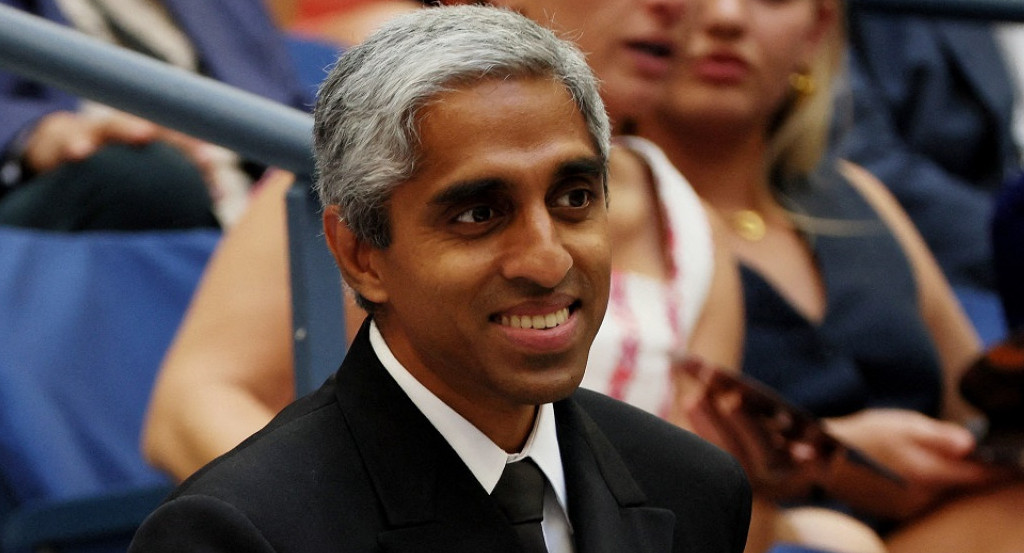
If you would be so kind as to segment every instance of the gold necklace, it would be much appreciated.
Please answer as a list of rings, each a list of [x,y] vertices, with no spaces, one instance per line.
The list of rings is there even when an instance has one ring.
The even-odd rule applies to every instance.
[[[764,219],[760,213],[754,210],[744,209],[732,213],[729,218],[733,231],[740,237],[748,241],[755,242],[762,240],[766,234],[767,228]]]

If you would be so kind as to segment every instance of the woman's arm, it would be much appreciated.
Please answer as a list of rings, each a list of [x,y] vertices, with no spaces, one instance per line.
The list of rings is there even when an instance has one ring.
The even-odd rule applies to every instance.
[[[284,195],[293,180],[287,173],[277,173],[263,184],[244,216],[226,233],[209,264],[158,375],[143,432],[143,454],[154,465],[181,480],[218,455],[230,449],[264,425],[293,398],[292,345]]]
[[[876,460],[906,478],[906,484],[900,487],[862,467],[843,462],[831,476],[827,486],[830,492],[869,512],[895,518],[905,518],[919,512],[951,490],[975,487],[992,480],[992,471],[966,458],[975,445],[970,433],[958,423],[970,416],[970,410],[959,396],[957,384],[963,369],[980,351],[980,343],[934,259],[912,223],[883,185],[865,170],[845,162],[841,167],[843,173],[878,212],[894,234],[908,257],[917,283],[921,313],[936,345],[943,371],[945,393],[944,412],[949,422],[932,419],[916,412],[900,409],[871,409],[828,421],[829,431],[845,442],[860,448]]]
[[[741,285],[737,263],[724,238],[726,231],[720,218],[713,209],[705,205],[705,210],[711,229],[712,246],[714,254],[714,270],[710,287],[704,306],[691,334],[688,346],[688,351],[719,366],[740,371],[745,330],[745,318]]]
[[[290,175],[280,171],[268,177],[237,224],[225,235],[211,260],[158,375],[143,432],[143,448],[146,459],[180,481],[264,426],[276,413],[294,399],[293,348],[285,196],[293,181]],[[347,338],[350,342],[364,315],[346,295]]]
[[[980,354],[981,348],[980,340],[960,306],[933,256],[916,228],[891,194],[880,181],[864,169],[851,163],[842,163],[842,172],[877,211],[895,235],[909,259],[917,284],[921,314],[937,347],[943,371],[945,396],[943,402],[945,419],[964,423],[973,414],[958,392],[958,383],[966,367]]]

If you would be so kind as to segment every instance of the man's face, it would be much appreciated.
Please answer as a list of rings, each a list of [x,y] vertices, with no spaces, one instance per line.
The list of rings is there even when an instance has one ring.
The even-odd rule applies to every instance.
[[[606,236],[606,206],[602,183],[603,167],[578,109],[563,86],[549,79],[496,79],[442,94],[419,113],[422,161],[414,178],[398,186],[389,200],[392,244],[384,250],[365,248],[376,282],[360,291],[382,308],[374,314],[383,336],[399,361],[434,393],[477,426],[483,416],[493,419],[568,396],[581,381],[590,347],[606,308],[610,274],[610,254]]]

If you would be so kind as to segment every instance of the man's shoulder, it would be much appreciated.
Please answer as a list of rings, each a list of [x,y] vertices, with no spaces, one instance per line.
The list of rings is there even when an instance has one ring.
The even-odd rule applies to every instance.
[[[180,485],[174,496],[186,495],[190,493],[204,493],[209,489],[238,489],[243,496],[246,489],[264,486],[293,478],[328,457],[344,456],[350,442],[342,414],[335,399],[334,386],[329,383],[312,394],[296,401],[288,406],[264,427],[233,449],[209,463]],[[303,482],[302,478],[287,483],[294,489]]]
[[[742,470],[732,456],[698,436],[645,411],[597,392],[581,389],[573,395],[573,399],[592,420],[601,434],[606,438],[628,464],[655,470],[683,469],[702,473],[707,472],[723,474],[730,480],[737,478],[742,479]]]
[[[151,517],[136,536],[136,551],[153,547],[161,551],[170,551],[173,543],[188,549],[197,543],[246,543],[237,550],[269,550],[267,543],[294,543],[296,551],[322,549],[322,544],[334,540],[362,543],[371,538],[373,511],[366,512],[364,507],[374,504],[374,494],[355,443],[336,400],[333,384],[328,384],[316,392],[291,404],[265,427],[232,450],[211,462],[181,484]],[[358,511],[365,527],[341,529],[336,522],[351,516]],[[303,517],[302,531],[295,526],[296,516]]]
[[[646,505],[671,511],[676,521],[674,550],[730,551],[737,552],[743,550],[750,514],[751,490],[743,469],[732,456],[696,435],[640,409],[592,391],[580,389],[573,395],[574,403],[582,412],[583,425],[595,451],[608,447],[614,453],[605,459],[619,459],[640,492]],[[604,471],[618,462],[605,462]]]
[[[581,388],[571,397],[595,423],[602,432],[617,446],[628,446],[636,444],[649,444],[657,450],[664,449],[673,450],[681,445],[692,446],[702,449],[709,449],[712,455],[728,455],[695,434],[641,409],[598,392]]]

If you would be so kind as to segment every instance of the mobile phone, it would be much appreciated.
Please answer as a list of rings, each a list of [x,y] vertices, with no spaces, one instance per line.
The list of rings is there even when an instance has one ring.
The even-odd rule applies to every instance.
[[[769,387],[753,379],[711,365],[699,357],[691,356],[679,362],[679,368],[706,385],[709,394],[740,393],[741,408],[749,416],[760,424],[767,433],[781,436],[784,441],[805,443],[815,448],[819,457],[830,458],[835,455],[842,455],[850,462],[869,469],[876,474],[900,485],[907,483],[903,477],[858,449],[842,442],[827,432],[821,420],[810,412],[790,402]]]
[[[975,458],[985,462],[1024,469],[1024,329],[1019,329],[987,349],[965,369],[958,386],[966,401],[976,407],[984,414],[984,418],[972,422],[968,427],[976,438]]]
[[[989,425],[987,420],[980,419],[970,422],[967,427],[975,437],[976,443],[975,448],[971,455],[975,459],[982,462],[1014,468],[1024,471],[1024,430],[1019,430],[1004,428],[994,428]]]
[[[987,416],[990,425],[998,427],[1017,427],[1024,432],[1024,329],[1020,329],[987,349],[965,369],[959,383],[959,388],[964,398]]]

